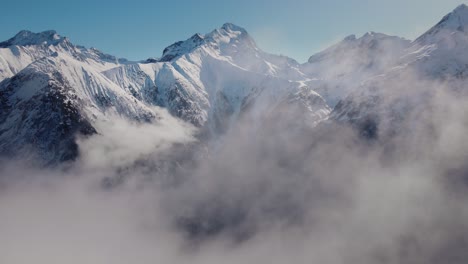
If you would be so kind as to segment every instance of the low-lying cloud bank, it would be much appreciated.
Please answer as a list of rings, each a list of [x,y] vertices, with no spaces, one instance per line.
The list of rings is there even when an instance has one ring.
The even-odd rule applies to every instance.
[[[281,114],[281,121],[270,117],[260,128],[245,118],[214,143],[197,141],[194,129],[166,115],[155,125],[134,125],[122,120],[100,126],[100,134],[80,141],[81,158],[69,167],[51,169],[33,168],[20,161],[4,161],[0,167],[0,263],[261,263],[465,263],[468,259],[468,165],[468,108],[463,97],[439,83],[430,83],[438,88],[421,106],[407,111],[396,133],[379,131],[384,137],[373,140],[366,140],[351,126],[330,121],[313,128],[309,127],[290,129],[290,120],[298,116]],[[395,124],[394,115],[380,114],[380,124]],[[407,89],[395,90],[385,98],[404,98]],[[419,86],[414,79],[405,79],[408,87]]]

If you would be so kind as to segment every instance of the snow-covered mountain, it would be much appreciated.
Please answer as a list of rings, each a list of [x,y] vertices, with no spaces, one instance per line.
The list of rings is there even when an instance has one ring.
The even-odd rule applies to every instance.
[[[362,82],[369,78],[382,73],[390,67],[395,64],[399,57],[403,55],[406,49],[410,47],[410,41],[399,37],[389,36],[381,33],[369,32],[358,38],[354,35],[350,35],[331,47],[310,57],[307,63],[301,64],[301,70],[311,76],[315,76],[323,81],[323,85],[317,90],[321,95],[325,97],[331,106],[335,106],[337,102],[345,97],[359,87]]]
[[[367,80],[356,90],[343,100],[338,103],[331,115],[331,119],[343,122],[350,122],[358,126],[366,136],[374,137],[394,134],[410,115],[415,119],[421,120],[428,111],[435,111],[429,104],[439,92],[453,93],[457,96],[465,96],[468,92],[466,88],[467,82],[468,57],[466,52],[468,45],[468,6],[461,5],[447,15],[435,26],[412,42],[410,47],[405,50],[405,54],[397,58],[395,64],[380,75]]]
[[[248,104],[255,100],[255,111],[261,112],[280,103],[282,99],[294,94],[300,94],[309,78],[301,72],[299,63],[287,57],[268,54],[260,50],[245,29],[231,24],[224,24],[222,27],[204,35],[196,34],[185,41],[177,42],[165,49],[161,58],[144,63],[124,65],[105,71],[104,75],[121,87],[127,89],[146,102],[167,108],[172,114],[198,126],[205,126],[215,134],[226,129],[230,124]],[[313,93],[321,101],[322,109],[318,112],[310,112],[316,117],[316,121],[323,119],[330,110],[319,94]],[[317,104],[317,100],[308,100],[308,104]]]
[[[134,99],[132,95],[127,93],[102,75],[100,71],[118,65],[119,61],[94,49],[87,49],[71,44],[66,38],[62,38],[52,31],[35,34],[30,32],[21,31],[18,35],[6,42],[2,42],[1,57],[4,62],[3,72],[6,77],[0,84],[0,149],[2,153],[13,153],[17,152],[30,153],[30,148],[38,151],[40,156],[47,162],[53,162],[73,159],[77,154],[77,147],[73,140],[77,132],[88,135],[96,132],[93,126],[93,122],[110,114],[117,114],[136,120],[152,120],[158,115],[148,106]]]
[[[325,120],[356,125],[366,137],[377,137],[380,131],[393,131],[409,112],[428,100],[432,91],[423,80],[434,80],[449,83],[458,90],[463,90],[466,82],[468,58],[465,51],[468,46],[468,7],[462,4],[430,30],[412,42],[402,38],[371,32],[359,38],[353,35],[325,50],[310,57],[308,62],[301,64],[288,57],[269,54],[261,50],[245,29],[229,23],[206,34],[196,34],[184,41],[175,42],[164,50],[161,57],[138,62],[132,62],[103,53],[99,50],[76,45],[53,31],[38,33],[22,31],[12,38],[0,43],[0,154],[10,154],[33,149],[48,163],[74,159],[80,153],[74,139],[78,136],[100,133],[94,124],[101,120],[111,120],[115,115],[136,122],[158,122],[158,113],[163,107],[171,114],[198,127],[203,134],[214,137],[222,135],[242,117],[246,116],[260,127],[263,121],[273,122],[277,119],[292,119],[282,123],[288,126],[314,126]]]
[[[29,31],[23,30],[9,40],[0,43],[0,80],[11,77],[33,62],[41,58],[52,55],[56,53],[61,53],[69,55],[77,60],[90,65],[100,71],[114,67],[122,63],[129,63],[124,59],[119,59],[111,55],[105,54],[96,49],[92,48],[88,49],[81,46],[73,45],[68,38],[60,36],[56,32],[52,30],[39,33],[34,33]]]
[[[157,106],[166,108],[171,114],[204,129],[211,135],[217,135],[225,130],[247,109],[260,119],[264,118],[264,113],[283,105],[286,100],[299,105],[313,124],[326,118],[331,110],[321,96],[305,84],[307,78],[299,69],[299,64],[290,58],[268,54],[260,50],[245,29],[231,24],[227,24],[205,35],[197,34],[185,41],[177,42],[165,49],[162,58],[143,62],[131,62],[108,55],[97,50],[75,45],[54,31],[38,33],[22,31],[12,38],[0,44],[0,69],[1,75],[0,92],[0,104],[2,111],[0,117],[0,153],[29,152],[32,147],[49,163],[73,159],[78,153],[74,138],[79,134],[88,135],[97,132],[93,124],[98,121],[116,115],[138,122],[157,122]]]
[[[468,6],[463,4],[458,7],[452,12],[447,15],[436,25],[415,40],[407,55],[402,60],[401,64],[405,65],[409,65],[418,69],[423,74],[430,75],[439,78],[448,77],[467,78],[467,70],[468,54],[465,52],[468,47]]]

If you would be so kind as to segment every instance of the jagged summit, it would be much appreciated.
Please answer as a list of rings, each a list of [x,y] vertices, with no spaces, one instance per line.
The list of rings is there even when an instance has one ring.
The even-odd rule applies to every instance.
[[[354,34],[348,36],[343,39],[344,42],[352,42],[358,40],[362,40],[377,39],[391,37],[391,36],[381,33],[370,31],[368,32],[367,32],[362,36],[359,38]]]
[[[206,34],[206,38],[210,40],[218,43],[222,43],[223,42],[228,43],[232,40],[235,40],[233,41],[240,39],[247,40],[252,43],[251,44],[255,45],[255,43],[248,33],[247,30],[242,27],[236,25],[231,23],[224,23],[221,28],[213,30],[211,33]]]
[[[314,55],[309,58],[308,63],[312,63],[323,60],[330,56],[335,56],[342,51],[346,53],[350,50],[361,50],[375,49],[381,46],[385,46],[389,44],[398,44],[398,46],[405,46],[411,42],[403,38],[370,31],[366,33],[362,36],[358,38],[354,34],[346,37],[341,41],[325,50]]]
[[[197,33],[188,39],[184,41],[179,41],[169,46],[164,49],[163,54],[160,60],[161,62],[170,61],[175,58],[191,51],[197,47],[204,43],[204,38],[206,38],[202,35]]]
[[[239,26],[235,25],[231,23],[225,23],[221,28],[213,31],[205,36],[207,41],[214,46],[215,46],[222,50],[224,49],[229,53],[241,51],[246,52],[254,52],[259,51],[256,44],[254,40],[245,29]]]
[[[375,32],[373,31],[369,31],[364,34],[360,37],[359,38],[354,34],[350,35],[346,37],[340,42],[336,45],[334,46],[347,45],[356,45],[358,46],[368,44],[374,41],[401,40],[406,40],[404,39],[396,36],[392,36],[382,33]]]
[[[301,68],[302,72],[311,76],[316,76],[324,80],[327,85],[317,92],[325,97],[330,106],[334,106],[342,99],[354,90],[358,90],[361,82],[371,77],[379,74],[395,63],[398,59],[410,45],[410,41],[402,38],[374,32],[368,32],[358,38],[355,34],[348,36],[336,44],[310,57],[307,63],[304,63]]]
[[[357,38],[355,34],[351,34],[353,35],[350,35],[344,38],[343,41],[353,41],[357,39],[355,38]]]
[[[57,45],[67,39],[61,36],[54,30],[49,30],[37,33],[32,32],[27,30],[22,30],[17,34],[13,37],[6,41],[0,43],[0,47],[4,48],[7,47],[16,45],[19,46],[42,45]]]
[[[368,31],[370,32],[366,32],[362,37],[362,39],[376,39],[392,37],[392,36],[387,35],[385,34],[372,31]]]
[[[54,30],[49,30],[37,33],[27,30],[22,30],[13,37],[0,43],[0,81],[12,77],[30,64],[44,57],[71,57],[81,62],[84,62],[99,70],[105,70],[123,64],[131,63],[128,60],[107,54],[95,48],[87,48],[83,46],[74,44],[66,37],[60,35]]]
[[[245,33],[247,33],[247,31],[243,28],[232,23],[226,23],[220,28],[227,31],[237,31]]]
[[[190,52],[200,46],[204,44],[211,44],[215,46],[219,46],[225,44],[232,44],[237,43],[244,47],[248,47],[256,49],[256,45],[253,39],[249,35],[245,29],[239,26],[235,25],[231,23],[224,23],[220,28],[216,29],[211,32],[207,34],[202,34],[198,33],[184,41],[178,41],[164,49],[162,57],[157,61],[165,62],[170,61],[182,55]]]

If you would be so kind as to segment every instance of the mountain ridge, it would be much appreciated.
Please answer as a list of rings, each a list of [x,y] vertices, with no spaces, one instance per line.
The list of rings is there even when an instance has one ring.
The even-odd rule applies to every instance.
[[[408,68],[434,78],[468,76],[468,57],[462,54],[468,44],[468,37],[460,27],[453,27],[452,21],[468,21],[468,8],[462,5],[446,16],[434,27],[423,35],[429,43],[408,40],[375,32],[369,32],[358,38],[351,35],[327,49],[314,55],[303,65],[291,58],[267,53],[258,48],[254,40],[244,28],[228,23],[206,34],[196,34],[183,41],[178,41],[164,49],[161,58],[135,62],[126,61],[90,48],[72,44],[69,40],[53,31],[38,33],[23,31],[0,45],[0,105],[2,109],[0,132],[0,153],[10,152],[13,147],[9,142],[14,142],[19,148],[40,143],[49,161],[71,159],[78,151],[66,154],[53,147],[55,141],[48,139],[42,140],[44,129],[59,135],[64,128],[55,124],[67,124],[64,136],[72,150],[75,136],[81,129],[79,124],[86,124],[85,134],[100,133],[93,124],[98,121],[116,115],[134,122],[158,122],[158,111],[165,109],[174,117],[192,124],[210,138],[220,137],[234,126],[241,117],[248,115],[252,122],[260,124],[266,120],[289,113],[289,109],[294,109],[294,115],[302,121],[295,124],[314,126],[326,120],[357,123],[362,116],[366,121],[373,111],[378,112],[374,106],[379,102],[374,95],[390,77],[408,73]],[[58,107],[52,107],[48,113],[36,100],[53,100]],[[50,123],[51,127],[34,130],[33,124]],[[457,34],[447,34],[439,28],[448,28]],[[20,117],[27,115],[35,116],[33,121]],[[55,122],[49,122],[48,116],[54,116]]]
[[[300,81],[304,79],[295,62],[286,57],[271,55],[258,49],[246,30],[232,24],[227,24],[204,35],[196,34],[185,42],[179,42],[166,48],[163,53],[166,59],[149,62],[123,62],[98,50],[75,45],[52,31],[37,33],[21,32],[10,42],[8,47],[0,49],[0,70],[4,77],[0,85],[2,94],[3,122],[0,128],[0,153],[10,153],[15,147],[19,150],[37,147],[48,163],[73,159],[79,154],[73,144],[75,136],[101,133],[93,124],[114,114],[135,122],[158,122],[158,110],[153,107],[164,107],[174,116],[203,129],[212,136],[223,134],[249,106],[249,111],[260,113],[273,110],[288,98],[305,112],[305,116],[315,123],[322,119],[331,111],[319,94],[305,91],[310,89]],[[45,130],[67,140],[66,148],[75,151],[64,153],[62,148],[54,148],[57,142],[41,134]],[[36,101],[49,100],[51,95],[61,105],[70,110],[62,111],[63,107],[44,109]],[[81,133],[79,123],[86,122],[89,133]],[[34,122],[20,117],[25,114],[34,117]],[[42,128],[33,124],[51,124]],[[48,117],[53,115],[55,121],[51,122]],[[66,130],[56,124],[65,124]]]

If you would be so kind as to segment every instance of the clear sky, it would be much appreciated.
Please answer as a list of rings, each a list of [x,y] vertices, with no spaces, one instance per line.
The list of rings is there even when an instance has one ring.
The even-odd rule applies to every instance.
[[[176,41],[185,39],[196,33],[206,33],[221,26],[225,22],[231,22],[245,28],[253,36],[260,48],[271,53],[287,55],[301,62],[306,61],[309,56],[350,34],[361,35],[368,31],[373,31],[396,35],[412,39],[419,35],[439,21],[442,17],[460,4],[468,2],[461,0],[270,0],[117,0],[112,1],[88,0],[23,0],[19,1],[5,0],[0,5],[0,40],[6,40],[22,29],[37,31],[55,29],[62,35],[69,37],[73,43],[97,48],[116,56],[137,60],[160,56],[164,48]]]

